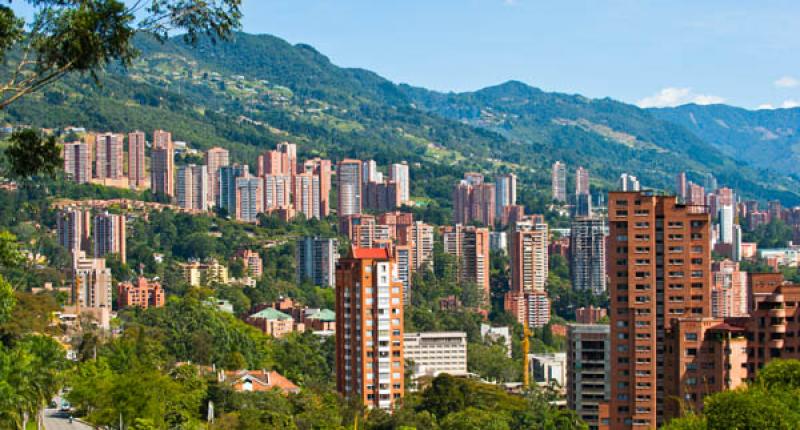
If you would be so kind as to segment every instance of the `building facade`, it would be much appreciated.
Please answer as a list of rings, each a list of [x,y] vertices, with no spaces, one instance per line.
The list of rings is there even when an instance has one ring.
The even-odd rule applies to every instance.
[[[338,261],[336,273],[336,361],[337,391],[346,398],[356,398],[369,408],[392,409],[404,394],[404,375],[405,371],[402,286],[397,277],[394,257],[388,248],[357,248],[353,247],[349,256]]]
[[[554,201],[565,202],[567,201],[567,192],[566,165],[560,161],[556,161],[552,166],[551,177],[552,196]]]
[[[220,168],[230,165],[229,150],[219,147],[214,147],[209,149],[205,153],[205,163],[207,167],[209,187],[208,204],[209,207],[216,205],[219,200],[220,192]]]
[[[124,215],[112,214],[106,212],[95,215],[93,224],[94,254],[94,258],[103,258],[110,254],[115,254],[119,256],[120,261],[124,264],[126,263],[126,219]]]
[[[341,161],[337,165],[336,173],[337,179],[338,213],[339,217],[361,213],[362,203],[362,183],[361,160],[346,159]]]
[[[149,185],[146,164],[146,140],[145,133],[140,131],[135,131],[128,134],[128,178],[129,184],[132,188],[137,189],[147,188]]]
[[[465,332],[420,332],[416,333],[404,333],[405,360],[412,364],[412,378],[415,379],[422,376],[436,376],[443,373],[455,376],[464,376],[468,374],[467,363],[467,336]]]
[[[605,247],[606,242],[605,229],[605,224],[601,218],[587,217],[580,217],[572,220],[570,238],[570,271],[573,289],[580,291],[591,291],[598,296],[606,292],[606,270]]]
[[[331,238],[305,237],[297,240],[295,253],[297,276],[297,281],[302,282],[307,279],[316,285],[326,287],[335,287],[335,268],[339,257],[338,250],[338,240]]]
[[[609,242],[610,300],[611,337],[613,341],[611,353],[611,395],[610,424],[612,429],[653,428],[664,423],[665,380],[666,372],[663,355],[666,332],[670,331],[673,319],[687,317],[710,317],[710,217],[706,207],[678,204],[676,196],[664,196],[646,192],[610,192],[608,208],[610,236]]]
[[[483,293],[486,300],[488,300],[490,289],[490,263],[489,230],[486,228],[457,225],[443,228],[444,252],[456,256],[458,263],[458,273],[459,283],[476,283]]]
[[[611,396],[611,364],[608,358],[611,354],[611,338],[609,325],[599,324],[570,324],[568,328],[567,341],[567,378],[566,382],[567,402],[568,409],[575,411],[588,426],[590,430],[609,430],[609,404]]]

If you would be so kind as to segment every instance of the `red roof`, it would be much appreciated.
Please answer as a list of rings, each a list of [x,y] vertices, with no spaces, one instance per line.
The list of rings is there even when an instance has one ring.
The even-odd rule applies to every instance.
[[[352,254],[353,258],[358,259],[389,259],[390,257],[389,250],[386,248],[364,248],[352,247]]]
[[[717,330],[722,331],[739,332],[744,331],[744,328],[736,326],[726,323],[721,323],[709,328],[709,330]]]

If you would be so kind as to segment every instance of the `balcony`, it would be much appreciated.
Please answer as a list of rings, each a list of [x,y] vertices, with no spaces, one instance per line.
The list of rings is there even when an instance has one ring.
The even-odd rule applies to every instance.
[[[783,349],[785,344],[785,340],[783,339],[772,339],[768,341],[768,347],[770,348]]]
[[[772,333],[786,333],[786,325],[784,324],[776,324],[774,325],[770,325],[768,331]]]
[[[772,309],[768,309],[768,315],[771,317],[781,318],[785,318],[786,316],[786,309],[784,308],[776,308]]]

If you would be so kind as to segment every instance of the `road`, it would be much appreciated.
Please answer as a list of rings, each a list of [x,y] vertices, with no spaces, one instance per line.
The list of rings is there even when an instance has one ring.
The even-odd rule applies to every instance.
[[[69,413],[61,412],[57,409],[45,409],[44,416],[44,426],[45,430],[92,430],[92,427],[74,420],[71,424],[68,419]]]

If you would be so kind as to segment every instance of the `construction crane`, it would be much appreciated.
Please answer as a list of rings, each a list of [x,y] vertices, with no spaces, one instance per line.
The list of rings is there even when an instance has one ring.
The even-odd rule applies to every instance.
[[[523,362],[523,387],[524,389],[528,388],[530,383],[529,366],[529,353],[530,345],[529,338],[531,335],[531,333],[526,322],[523,326],[523,338],[521,348],[522,346]]]

